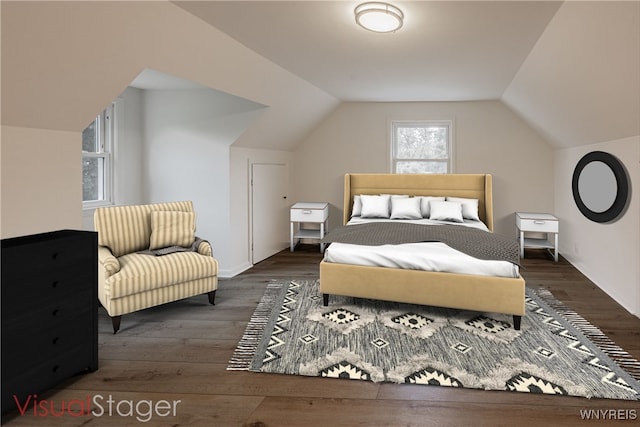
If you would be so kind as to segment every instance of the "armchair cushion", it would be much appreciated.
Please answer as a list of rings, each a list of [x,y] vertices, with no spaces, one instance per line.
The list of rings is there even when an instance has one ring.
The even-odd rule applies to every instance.
[[[167,255],[157,256],[138,253],[128,254],[118,258],[122,269],[118,273],[105,280],[106,292],[112,299],[119,298],[198,279],[217,275],[218,264],[215,258],[204,256],[196,252],[178,252]]]
[[[178,246],[187,247],[194,243],[195,235],[195,212],[165,211],[153,211],[150,213],[151,221],[150,250],[158,249],[173,246]]]

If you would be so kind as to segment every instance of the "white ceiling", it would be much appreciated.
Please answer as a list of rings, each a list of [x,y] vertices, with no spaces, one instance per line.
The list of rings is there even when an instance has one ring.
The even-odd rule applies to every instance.
[[[499,99],[503,94],[562,3],[547,1],[432,1],[394,2],[406,15],[404,26],[395,33],[380,34],[367,31],[356,25],[353,11],[358,2],[348,1],[175,1],[177,5],[215,27],[269,60],[343,101],[431,101]]]

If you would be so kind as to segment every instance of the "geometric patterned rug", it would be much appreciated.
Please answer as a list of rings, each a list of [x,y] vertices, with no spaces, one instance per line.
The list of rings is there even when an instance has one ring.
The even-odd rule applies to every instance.
[[[494,313],[487,313],[337,296],[332,295],[329,306],[323,307],[318,280],[287,280],[270,283],[228,365],[228,370],[245,370],[265,373],[316,376],[382,382],[417,384],[614,399],[640,400],[640,363],[615,344],[598,329],[553,297],[549,291],[526,289],[526,313],[519,331],[512,329],[511,316]]]

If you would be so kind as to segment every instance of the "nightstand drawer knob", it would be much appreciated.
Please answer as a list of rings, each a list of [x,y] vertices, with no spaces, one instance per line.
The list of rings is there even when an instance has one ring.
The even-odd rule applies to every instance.
[[[546,221],[536,220],[535,219],[534,224],[541,225],[542,225],[546,223]]]
[[[312,210],[302,210],[302,213],[305,214],[311,214],[313,213]]]

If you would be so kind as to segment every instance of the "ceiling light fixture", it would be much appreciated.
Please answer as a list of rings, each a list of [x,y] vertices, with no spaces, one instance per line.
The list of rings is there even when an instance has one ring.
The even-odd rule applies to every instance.
[[[357,24],[368,30],[381,33],[393,32],[401,28],[403,24],[404,14],[399,8],[390,4],[382,2],[366,2],[357,6],[354,11]]]

